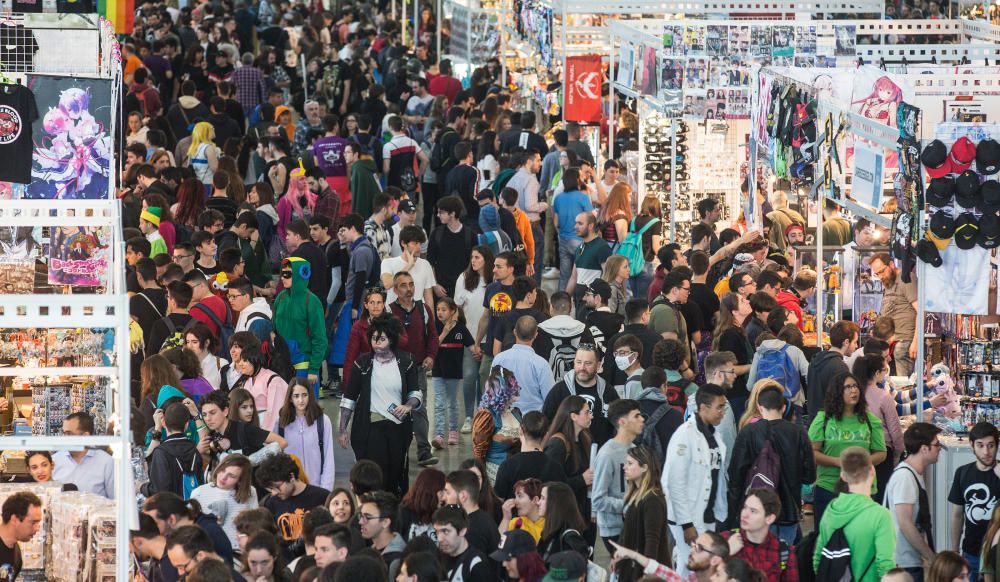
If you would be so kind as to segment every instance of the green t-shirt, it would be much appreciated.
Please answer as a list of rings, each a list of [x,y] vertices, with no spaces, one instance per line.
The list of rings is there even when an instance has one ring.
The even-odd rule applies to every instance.
[[[584,242],[577,248],[575,262],[578,286],[586,286],[601,277],[603,264],[611,255],[610,247],[604,239],[598,237],[588,242]]]
[[[868,422],[861,421],[856,415],[845,416],[841,421],[833,418],[826,422],[825,411],[820,411],[809,427],[808,436],[812,443],[823,442],[822,453],[832,457],[839,457],[842,451],[849,447],[858,446],[868,450],[873,453],[886,451],[885,439],[882,422],[872,413],[867,413]],[[840,475],[839,467],[818,466],[816,485],[828,491],[834,491]],[[877,484],[873,482],[873,493]]]

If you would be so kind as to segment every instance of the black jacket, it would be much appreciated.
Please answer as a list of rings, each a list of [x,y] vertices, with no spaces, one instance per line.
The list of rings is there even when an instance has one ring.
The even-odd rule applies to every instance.
[[[613,349],[616,340],[626,334],[631,334],[637,337],[643,346],[642,353],[639,359],[643,369],[651,367],[653,349],[658,341],[663,338],[652,330],[646,325],[639,323],[635,324],[626,324],[622,330],[608,338],[605,344],[606,347],[601,376],[612,386],[624,385],[628,376],[615,365]]]
[[[610,403],[618,399],[617,392],[598,375],[596,386],[581,389],[576,386],[574,370],[570,370],[564,375],[563,380],[556,383],[546,397],[542,410],[551,423],[560,405],[565,398],[578,394],[593,405],[593,419],[590,430],[594,442],[601,446],[614,435],[614,430],[606,416],[607,408]],[[595,393],[598,398],[593,398]]]
[[[816,414],[822,409],[827,387],[832,379],[839,374],[850,372],[841,354],[832,350],[824,350],[814,356],[810,363],[807,376],[807,408],[810,419],[815,418]]]
[[[351,432],[351,444],[357,458],[369,458],[367,447],[369,438],[371,405],[371,385],[374,353],[369,352],[361,355],[354,361],[347,388],[343,396],[342,407],[348,403],[353,404],[353,410]],[[405,403],[410,397],[415,395],[419,398],[420,392],[417,375],[419,367],[409,352],[395,350],[396,358],[402,384],[400,402]],[[407,427],[412,426],[412,418],[409,416],[401,423]],[[420,406],[425,406],[422,401]]]
[[[169,491],[183,497],[184,492],[182,478],[184,473],[191,473],[202,476],[202,459],[193,442],[181,433],[167,436],[158,447],[154,449],[148,460],[149,470],[149,481],[141,486],[140,490],[142,494],[148,497],[158,492]]]
[[[758,455],[770,437],[781,460],[781,470],[777,489],[781,502],[781,511],[776,523],[789,524],[798,522],[802,485],[813,483],[816,478],[816,467],[811,444],[804,428],[782,419],[773,421],[761,420],[746,426],[738,433],[730,459],[728,488],[730,513],[737,512],[742,505],[744,494],[745,481]]]
[[[671,437],[684,422],[684,414],[670,406],[668,412],[656,423],[655,432],[660,442],[662,454],[665,455]],[[649,419],[661,405],[667,404],[666,397],[659,387],[644,389],[638,396],[637,400],[640,406],[640,411],[645,419]],[[661,458],[658,460],[661,467],[665,459]]]

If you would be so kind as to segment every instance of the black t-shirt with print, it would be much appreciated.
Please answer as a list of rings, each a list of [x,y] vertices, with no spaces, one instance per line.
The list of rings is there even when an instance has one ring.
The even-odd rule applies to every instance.
[[[512,285],[505,285],[498,281],[494,281],[487,286],[485,291],[483,307],[489,310],[489,320],[485,340],[484,350],[488,355],[492,355],[494,334],[496,333],[498,324],[502,317],[513,309],[515,304],[512,294]]]
[[[328,490],[312,485],[306,485],[305,489],[297,495],[292,496],[286,499],[281,499],[271,494],[263,500],[262,505],[270,511],[277,521],[283,514],[293,514],[298,509],[307,512],[316,507],[323,506],[330,492]]]
[[[13,582],[18,576],[22,568],[22,558],[19,544],[15,543],[13,548],[9,547],[0,539],[0,582]]]
[[[432,376],[437,378],[456,379],[463,379],[463,370],[464,350],[474,344],[474,336],[470,333],[465,324],[460,322],[455,325],[442,340],[432,370]],[[435,321],[438,335],[444,329],[444,325],[439,321]]]
[[[982,541],[986,535],[990,520],[998,500],[997,496],[1000,491],[1000,479],[992,468],[981,472],[973,462],[960,467],[956,470],[948,497],[949,502],[963,507],[964,523],[964,534],[962,540],[962,551],[974,555],[979,555]]]
[[[33,147],[32,138],[32,124],[38,117],[34,94],[29,88],[19,85],[1,85],[0,90],[0,180],[26,184],[31,182],[31,172]]]

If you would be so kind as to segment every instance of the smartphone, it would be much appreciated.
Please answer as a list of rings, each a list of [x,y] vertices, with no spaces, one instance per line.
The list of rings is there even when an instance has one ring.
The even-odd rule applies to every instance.
[[[395,416],[394,411],[395,411],[397,407],[398,406],[394,404],[390,404],[388,408],[388,413],[393,416]]]

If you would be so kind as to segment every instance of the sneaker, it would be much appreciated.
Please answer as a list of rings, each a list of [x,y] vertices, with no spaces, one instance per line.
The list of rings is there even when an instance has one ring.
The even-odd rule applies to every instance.
[[[550,280],[559,278],[559,270],[554,267],[549,267],[544,270],[542,277],[544,279]]]
[[[802,509],[802,513],[805,515],[812,515],[814,512],[813,504],[809,503],[804,503]]]
[[[459,444],[459,433],[456,431],[450,431],[448,438],[448,444],[453,446]]]
[[[428,455],[428,456],[422,459],[418,460],[418,465],[422,467],[426,467],[438,464],[439,460],[436,456],[432,455]]]
[[[471,424],[471,418],[467,417],[466,418],[460,430],[461,434],[470,434],[472,429]]]
[[[432,447],[439,450],[444,448],[444,439],[443,435],[439,434],[432,440]]]

